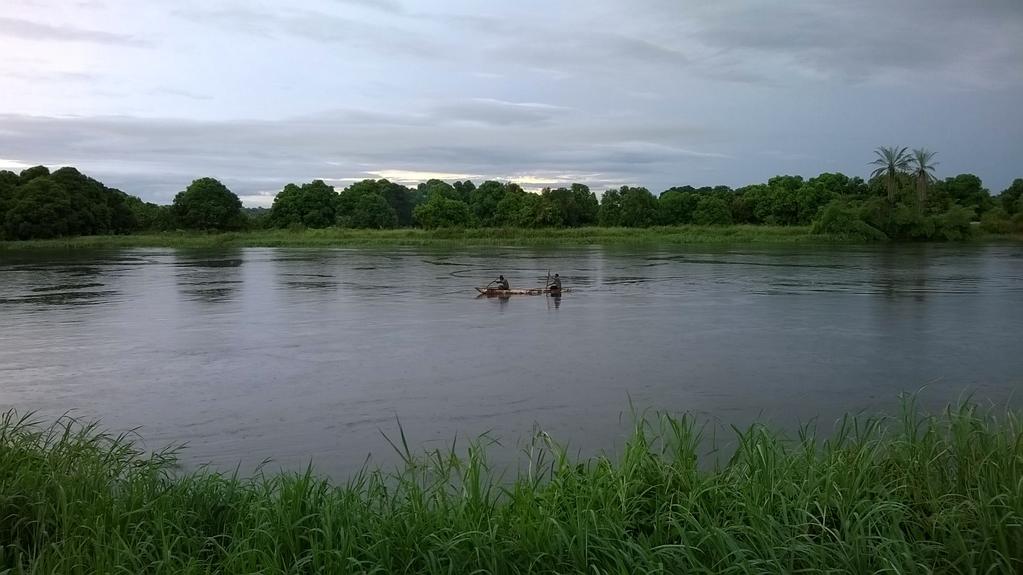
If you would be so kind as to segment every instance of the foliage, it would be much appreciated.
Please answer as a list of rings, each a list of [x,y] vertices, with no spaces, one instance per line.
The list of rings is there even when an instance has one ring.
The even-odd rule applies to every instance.
[[[878,229],[870,225],[861,218],[860,210],[849,205],[848,200],[836,199],[829,203],[821,212],[818,218],[814,220],[811,230],[813,234],[821,235],[825,234],[862,240],[881,240],[888,239],[886,235]]]
[[[413,224],[412,214],[415,198],[410,189],[385,179],[367,179],[352,184],[342,192],[339,198],[337,215],[338,223],[344,227],[407,227]],[[384,199],[389,209],[385,209],[381,203],[374,199],[361,199],[367,194],[374,194]],[[447,189],[451,189],[447,184],[433,180]],[[361,205],[360,213],[356,214],[357,205]],[[377,209],[379,211],[371,213],[365,210]]]
[[[137,230],[142,231],[167,231],[175,228],[171,206],[154,204],[155,203],[145,202],[138,198],[133,196],[128,196],[125,201],[128,207],[132,212],[137,225]]]
[[[30,179],[23,179],[13,199],[6,202],[6,211],[4,219],[4,229],[6,237],[18,240],[59,237],[69,235],[69,223],[72,219],[74,210],[70,194],[63,188],[47,176],[38,176]]]
[[[459,188],[456,188],[450,184],[441,180],[435,179],[431,179],[426,182],[418,185],[415,195],[413,205],[418,206],[429,202],[433,197],[438,196],[467,203],[468,199],[465,195],[469,193],[469,187],[459,182]]]
[[[315,180],[310,183],[301,185],[289,184],[275,196],[273,204],[267,217],[267,222],[270,227],[286,228],[297,223],[308,228],[323,228],[335,225],[338,194],[329,186],[321,180]]]
[[[600,225],[607,226],[636,227],[648,227],[654,225],[658,219],[657,198],[650,193],[646,188],[622,186],[619,190],[607,190],[601,198],[598,218]]]
[[[937,152],[929,151],[921,147],[920,149],[913,149],[910,164],[916,184],[918,206],[922,208],[926,206],[928,186],[937,180],[934,175],[934,168],[935,164],[932,161]]]
[[[986,212],[981,218],[980,226],[982,230],[988,233],[1001,234],[1005,234],[1017,231],[1023,231],[1023,230],[1016,230],[1010,215],[1001,207],[997,207]]]
[[[457,228],[471,226],[472,216],[468,205],[464,202],[447,198],[440,194],[434,194],[428,202],[415,208],[413,214],[414,220],[426,229],[445,228]]]
[[[595,194],[585,185],[575,183],[569,188],[544,189],[541,193],[542,203],[547,207],[543,209],[555,216],[537,218],[541,221],[552,221],[551,225],[558,226],[577,227],[596,224],[598,220],[599,210],[599,204]]]
[[[50,170],[46,167],[41,165],[28,168],[22,171],[19,176],[19,184],[26,184],[36,178],[50,176]]]
[[[16,239],[48,238],[69,235],[85,235],[129,233],[138,229],[136,217],[128,204],[130,197],[118,190],[112,189],[70,167],[61,168],[52,173],[43,165],[24,170],[19,177],[10,172],[0,172],[0,235]]]
[[[339,223],[342,227],[384,229],[396,227],[398,222],[397,216],[394,210],[380,194],[364,194],[355,199],[350,211],[346,212],[340,212]]]
[[[701,197],[694,191],[684,191],[678,188],[671,188],[662,193],[658,199],[659,222],[664,225],[678,225],[689,224],[693,222],[693,215]]]
[[[899,175],[904,173],[909,169],[912,159],[907,153],[907,148],[881,146],[875,150],[876,159],[870,164],[879,166],[870,174],[871,178],[883,178],[885,185],[889,202],[894,204],[898,189]]]
[[[1008,214],[1012,215],[1014,214],[1023,213],[1023,179],[1017,177],[1007,189],[1002,191],[998,198],[1004,211]]]
[[[392,472],[368,468],[340,486],[315,475],[311,469],[301,473],[260,474],[248,479],[207,470],[179,472],[172,450],[147,454],[125,436],[113,437],[65,418],[48,428],[10,411],[0,419],[0,571],[16,573],[550,573],[875,573],[879,572],[1016,573],[1023,571],[1023,491],[1023,432],[1017,412],[992,413],[964,404],[935,417],[922,414],[908,401],[899,417],[846,417],[820,435],[808,425],[793,440],[760,424],[737,430],[729,448],[712,464],[719,447],[694,417],[657,414],[639,420],[618,455],[579,461],[541,432],[528,444],[522,472],[506,478],[488,463],[486,442],[473,440],[464,451],[410,452],[402,434],[394,447],[405,463]]]
[[[947,178],[943,181],[935,184],[935,191],[948,198],[948,204],[954,204],[973,209],[978,216],[995,206],[995,202],[989,191],[983,186],[980,178],[972,174],[960,174],[954,177]]]
[[[468,199],[463,201],[469,205],[479,225],[489,227],[497,224],[497,207],[506,195],[525,193],[518,185],[493,181],[487,181],[470,191]]]
[[[203,230],[231,230],[243,227],[244,221],[241,212],[242,205],[240,199],[219,181],[213,178],[206,177],[195,180],[183,191],[178,193],[173,200],[172,211],[176,224],[184,229]]]
[[[1012,219],[1023,211],[1023,179],[1018,179],[995,200],[976,175],[962,174],[936,181],[932,151],[882,147],[875,151],[877,168],[869,181],[839,173],[823,173],[808,179],[795,175],[784,175],[733,190],[726,186],[675,186],[656,197],[645,188],[625,186],[606,191],[599,200],[583,183],[531,193],[511,182],[485,181],[478,187],[469,180],[450,183],[432,178],[413,189],[382,179],[357,181],[338,194],[320,180],[299,186],[291,183],[278,194],[271,210],[243,209],[236,214],[237,198],[213,179],[198,180],[193,184],[218,190],[221,201],[197,202],[193,211],[177,205],[189,196],[179,193],[174,206],[158,206],[109,188],[69,167],[52,173],[41,165],[16,174],[0,171],[0,237],[14,238],[14,227],[28,233],[72,235],[129,233],[136,231],[167,231],[178,227],[206,230],[284,228],[295,231],[339,226],[345,228],[384,228],[422,226],[433,228],[508,227],[532,229],[592,226],[641,228],[650,226],[723,225],[813,226],[817,234],[892,240],[965,238],[971,231],[961,220],[970,213],[984,221],[984,231],[1014,229]],[[52,181],[69,194],[42,202],[37,192],[27,204],[17,201],[22,187],[38,178]],[[6,217],[16,202],[18,222],[9,224]],[[65,221],[45,223],[55,213]],[[62,198],[70,201],[71,210],[62,210]],[[985,218],[987,212],[1000,206],[1001,210]]]
[[[732,219],[729,204],[722,198],[715,196],[705,195],[699,199],[692,216],[692,223],[699,225],[728,225],[732,223]]]

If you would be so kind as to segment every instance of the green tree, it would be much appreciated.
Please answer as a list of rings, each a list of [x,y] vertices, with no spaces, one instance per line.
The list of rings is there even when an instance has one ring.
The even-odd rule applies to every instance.
[[[994,200],[987,189],[983,187],[981,179],[974,174],[960,174],[954,177],[947,178],[935,186],[936,191],[940,188],[942,192],[948,196],[951,202],[973,210],[976,215],[981,215],[995,204]]]
[[[299,225],[309,228],[326,228],[335,224],[338,195],[333,188],[319,179],[303,185],[288,184],[277,194],[267,217],[270,227],[283,228]]]
[[[703,194],[699,199],[695,208],[692,214],[692,222],[699,225],[730,225],[732,221],[729,204],[718,195]]]
[[[456,228],[467,227],[471,224],[472,216],[468,205],[464,202],[447,198],[440,194],[434,194],[427,203],[417,206],[414,210],[414,219],[425,229],[448,228]]]
[[[918,206],[922,209],[926,206],[927,200],[927,194],[929,185],[935,181],[934,170],[935,163],[931,162],[937,153],[921,148],[912,150],[911,162],[912,174],[915,180],[916,186]]]
[[[454,196],[450,199],[456,199],[471,205],[471,195],[476,189],[475,184],[469,180],[463,181],[457,181],[452,184],[452,187],[454,191]]]
[[[6,237],[19,240],[52,238],[69,235],[69,222],[74,210],[70,194],[62,187],[47,176],[36,176],[23,181],[16,194],[8,204],[3,224]]]
[[[357,198],[352,211],[347,218],[348,227],[386,229],[397,227],[398,223],[397,214],[384,197],[378,194],[366,194]]]
[[[337,222],[339,226],[347,228],[392,228],[398,226],[398,214],[380,193],[382,187],[379,182],[372,180],[364,180],[355,183],[344,189],[337,197]]]
[[[19,184],[25,184],[38,177],[46,177],[50,175],[50,171],[47,167],[40,165],[28,168],[27,168],[20,173],[19,180]]]
[[[826,191],[835,196],[839,196],[852,197],[864,199],[868,196],[869,190],[867,185],[860,177],[855,177],[851,178],[841,173],[830,173],[824,172],[815,177],[808,180],[807,184],[816,186]]]
[[[178,193],[174,198],[172,212],[177,225],[186,229],[205,230],[228,230],[241,228],[243,222],[240,199],[218,180],[207,177],[195,180],[183,191]]]
[[[536,213],[539,209],[540,197],[534,194],[523,191],[507,192],[497,206],[494,218],[495,225],[509,227],[518,227],[529,228],[536,227],[537,223]]]
[[[1003,208],[1008,215],[1012,215],[1023,212],[1023,179],[1016,178],[1009,187],[1000,193],[999,198]]]
[[[693,214],[701,197],[694,191],[682,191],[686,188],[693,189],[688,185],[683,188],[671,188],[663,192],[658,199],[659,223],[666,225],[680,225],[693,223]]]
[[[517,184],[492,181],[484,181],[479,187],[472,189],[469,195],[468,204],[472,212],[481,226],[486,227],[496,225],[497,206],[506,195],[512,193],[525,193]]]
[[[412,192],[405,186],[390,181],[385,179],[377,180],[377,193],[383,197],[396,214],[397,220],[397,225],[401,227],[411,227],[413,223],[412,211],[414,206],[414,201]],[[471,182],[465,182],[471,186]]]
[[[132,213],[137,225],[136,229],[142,231],[166,231],[174,228],[174,224],[172,211],[172,207],[167,205],[160,205],[153,203],[143,201],[139,198],[134,196],[128,196],[125,201]]]
[[[127,195],[117,190],[109,188],[100,182],[83,174],[73,167],[65,167],[54,171],[49,178],[66,190],[70,195],[73,208],[68,224],[68,233],[73,235],[112,234],[130,233],[138,227],[133,213],[126,203]]]
[[[578,183],[573,183],[570,188],[573,195],[574,216],[570,216],[568,224],[572,226],[587,226],[596,224],[598,220],[599,210],[599,203],[596,195],[592,192],[588,186]]]
[[[9,204],[13,201],[19,182],[18,175],[10,171],[0,170],[0,239],[4,238],[6,233],[4,224],[6,213],[9,208]]]
[[[616,227],[621,226],[621,204],[622,200],[620,191],[615,189],[608,189],[601,195],[598,216],[599,225],[606,227]]]
[[[455,190],[453,186],[441,180],[435,179],[431,179],[426,182],[419,184],[415,193],[413,205],[418,206],[429,202],[431,198],[438,195],[445,198],[463,201],[459,199],[460,192]]]
[[[657,204],[657,198],[645,188],[624,186],[619,189],[620,197],[620,225],[627,227],[648,227],[656,224],[658,215]]]
[[[881,146],[874,151],[877,158],[870,164],[879,166],[871,174],[871,178],[882,177],[885,183],[889,203],[894,204],[899,181],[899,175],[908,171],[910,167],[912,159],[907,153],[907,148]]]

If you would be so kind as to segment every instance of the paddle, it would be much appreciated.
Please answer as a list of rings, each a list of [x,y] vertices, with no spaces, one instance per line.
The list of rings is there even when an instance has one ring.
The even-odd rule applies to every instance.
[[[549,311],[550,307],[549,293],[550,281],[550,269],[548,269],[547,278],[545,282],[545,287],[543,292],[545,297],[545,302]]]

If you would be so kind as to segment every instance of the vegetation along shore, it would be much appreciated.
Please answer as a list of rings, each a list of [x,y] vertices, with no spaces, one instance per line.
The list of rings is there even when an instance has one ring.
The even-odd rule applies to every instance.
[[[700,464],[713,449],[692,417],[653,416],[640,420],[620,455],[576,462],[542,433],[523,452],[529,461],[514,478],[497,473],[488,465],[486,445],[477,442],[462,452],[410,453],[402,435],[393,442],[405,463],[394,471],[368,469],[338,485],[311,472],[268,474],[247,478],[205,470],[181,472],[171,452],[144,454],[125,436],[113,437],[65,418],[48,427],[9,411],[0,422],[0,571],[15,573],[456,573],[675,572],[698,573],[800,572],[871,573],[876,572],[1007,573],[1023,571],[1023,428],[1015,412],[994,413],[963,404],[939,416],[922,416],[909,401],[898,418],[845,419],[822,441],[807,427],[790,441],[760,425],[736,432],[730,458],[718,450],[720,464]]]
[[[658,241],[684,243],[706,241],[801,241],[813,235],[818,241],[962,240],[984,235],[1018,236],[1023,233],[1023,179],[1018,179],[994,197],[975,174],[961,174],[941,180],[935,177],[932,151],[882,147],[875,150],[876,167],[868,179],[827,172],[811,178],[784,175],[741,188],[676,186],[655,195],[645,188],[625,186],[596,194],[583,183],[531,193],[512,182],[428,181],[411,188],[385,179],[356,181],[339,192],[321,180],[284,186],[269,209],[243,208],[240,198],[219,181],[210,177],[195,180],[168,205],[153,204],[107,186],[69,166],[53,171],[41,165],[20,172],[0,171],[0,242],[143,234],[130,240],[90,239],[43,245],[246,245],[413,244],[435,240],[486,243],[499,239],[521,244],[548,243],[555,238],[571,243]],[[186,237],[186,233],[244,232],[248,235]],[[386,230],[372,235],[363,230]]]

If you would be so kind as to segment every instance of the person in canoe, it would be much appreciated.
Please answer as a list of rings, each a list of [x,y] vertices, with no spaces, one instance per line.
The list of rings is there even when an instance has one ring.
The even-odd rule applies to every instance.
[[[503,275],[500,275],[498,279],[494,283],[496,284],[493,289],[504,290],[509,290],[510,288],[509,282],[505,278]]]
[[[553,278],[547,287],[552,291],[556,291],[560,292],[562,288],[562,282],[560,278],[559,274],[555,273]]]

